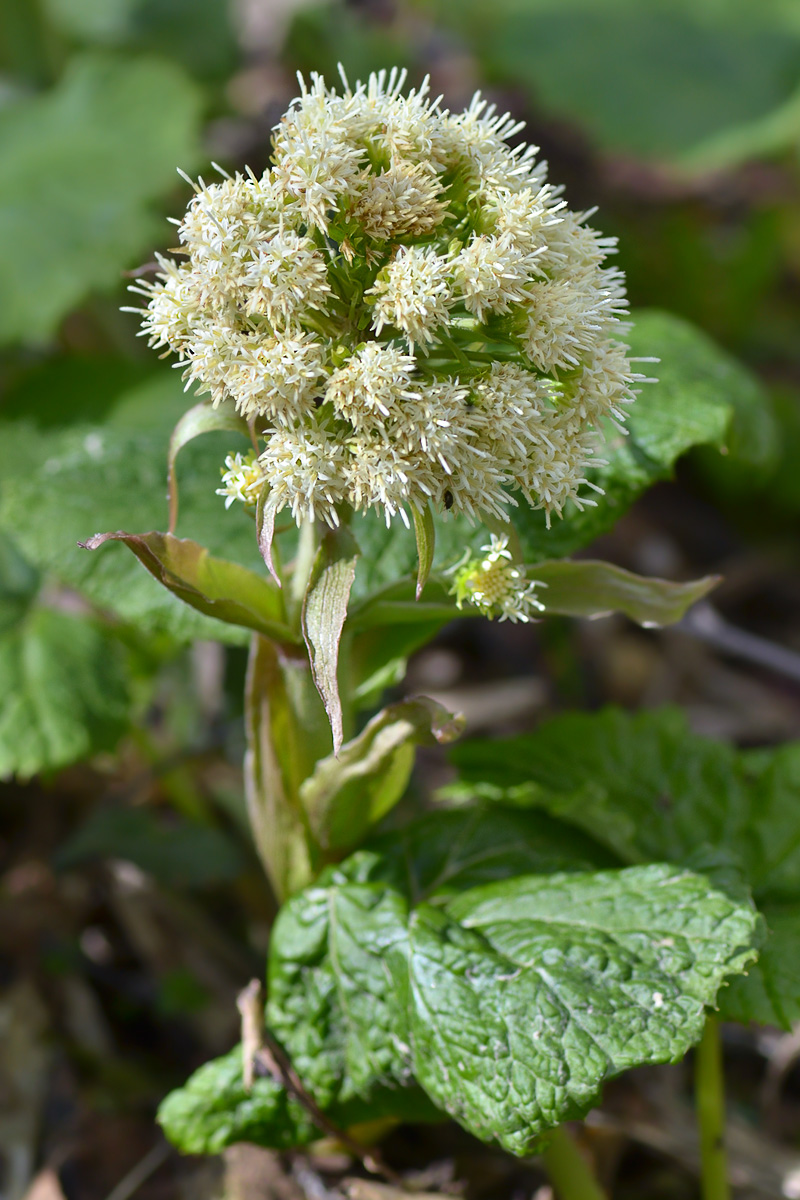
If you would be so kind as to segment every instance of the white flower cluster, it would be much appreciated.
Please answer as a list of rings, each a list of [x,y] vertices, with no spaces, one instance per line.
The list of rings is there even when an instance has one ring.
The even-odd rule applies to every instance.
[[[259,179],[251,172],[208,185],[201,180],[178,232],[183,260],[161,259],[158,281],[137,286],[146,299],[143,328],[152,345],[177,353],[188,381],[246,416],[265,446],[258,460],[228,459],[222,493],[252,504],[260,487],[269,486],[267,505],[336,526],[343,507],[381,510],[388,521],[430,503],[436,510],[505,519],[517,493],[532,505],[559,514],[567,501],[591,503],[579,495],[604,417],[621,423],[638,379],[619,337],[624,334],[625,292],[622,273],[604,264],[614,245],[568,208],[530,147],[508,144],[520,127],[477,95],[467,110],[453,116],[422,87],[403,95],[404,73],[392,70],[337,93],[314,75],[275,130],[273,164]]]
[[[531,619],[531,614],[545,612],[545,607],[536,596],[536,588],[544,585],[526,580],[522,570],[514,565],[507,538],[491,535],[490,543],[481,547],[483,558],[469,560],[458,569],[452,589],[459,609],[466,603],[478,608],[483,615],[503,621],[528,623]]]

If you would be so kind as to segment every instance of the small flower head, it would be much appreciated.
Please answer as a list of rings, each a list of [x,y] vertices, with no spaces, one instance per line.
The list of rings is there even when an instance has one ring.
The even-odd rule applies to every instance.
[[[216,494],[225,497],[225,507],[229,508],[237,499],[247,506],[255,507],[265,482],[265,476],[261,466],[254,452],[250,452],[245,455],[239,453],[228,455],[225,460],[225,468],[222,472],[222,487],[218,489]]]
[[[476,607],[485,616],[503,621],[528,623],[531,619],[531,614],[543,612],[545,606],[536,598],[537,583],[526,580],[522,570],[514,565],[506,537],[492,535],[490,543],[482,547],[484,557],[469,560],[457,570],[451,592],[456,598],[457,607],[462,608],[466,604]]]
[[[291,510],[298,522],[313,516],[335,525],[343,509],[378,509],[388,521],[428,506],[474,519],[505,519],[521,498],[549,514],[586,503],[587,471],[609,420],[619,426],[642,378],[633,370],[624,343],[626,304],[623,276],[606,262],[615,245],[588,225],[591,214],[570,211],[532,147],[508,142],[522,127],[478,95],[463,113],[451,114],[422,87],[405,92],[405,74],[397,69],[336,90],[314,74],[273,133],[273,164],[260,178],[249,171],[208,184],[201,180],[178,228],[181,260],[161,259],[156,279],[133,287],[144,298],[143,331],[155,348],[176,352],[187,384],[245,415],[263,446],[257,465],[270,485],[270,505]],[[252,491],[241,472],[256,466],[231,458],[222,494],[249,502]],[[514,570],[495,546],[496,564]]]

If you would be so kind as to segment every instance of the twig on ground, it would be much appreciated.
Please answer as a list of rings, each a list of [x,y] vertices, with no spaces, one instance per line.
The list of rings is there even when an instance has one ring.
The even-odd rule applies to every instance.
[[[694,606],[672,629],[691,635],[711,645],[716,649],[773,671],[800,683],[800,653],[743,630],[727,622],[710,603],[701,603]]]
[[[237,997],[237,1005],[242,1016],[243,1071],[246,1088],[252,1087],[254,1075],[268,1076],[283,1085],[303,1107],[320,1130],[337,1141],[359,1160],[368,1171],[405,1190],[403,1179],[384,1163],[378,1151],[365,1147],[336,1125],[319,1107],[305,1088],[286,1053],[264,1024],[261,986],[258,980],[253,980]]]

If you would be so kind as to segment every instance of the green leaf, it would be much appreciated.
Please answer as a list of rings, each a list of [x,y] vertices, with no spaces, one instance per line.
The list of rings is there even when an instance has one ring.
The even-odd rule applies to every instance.
[[[167,461],[169,512],[169,532],[174,534],[177,523],[178,513],[178,488],[176,472],[176,459],[181,449],[195,438],[205,433],[222,431],[237,432],[246,437],[249,435],[247,421],[230,406],[215,406],[208,402],[201,402],[190,409],[181,417],[174,429],[169,444]]]
[[[409,912],[405,895],[388,884],[360,880],[386,870],[366,852],[292,900],[278,918],[271,947],[268,1021],[319,1100],[365,1093],[377,1084],[405,1089],[416,1079],[435,1103],[484,1141],[496,1141],[515,1154],[530,1153],[542,1132],[590,1108],[605,1080],[634,1065],[677,1060],[700,1035],[706,1011],[726,975],[741,970],[752,958],[757,919],[751,908],[712,888],[705,877],[664,865],[582,874],[528,875],[453,894],[437,907],[422,901]]]
[[[241,1047],[237,1047],[227,1055],[207,1063],[192,1075],[185,1086],[170,1093],[158,1109],[158,1120],[166,1135],[184,1154],[218,1154],[228,1146],[240,1141],[282,1149],[306,1144],[320,1135],[299,1104],[287,1095],[282,1086],[268,1077],[256,1077],[249,1093],[244,1087]]]
[[[595,617],[614,612],[621,612],[639,623],[649,627],[673,623],[681,619],[689,607],[707,594],[718,583],[718,577],[711,576],[684,584],[640,576],[605,562],[586,560],[574,561],[562,560],[538,563],[531,571],[531,577],[546,586],[539,598],[545,606],[545,612],[581,617]]]
[[[236,879],[244,870],[243,856],[233,841],[220,830],[175,819],[166,824],[154,813],[141,808],[120,807],[95,810],[81,828],[60,847],[56,859],[56,866],[63,871],[95,858],[113,858],[131,861],[169,887],[200,887]]]
[[[40,578],[38,572],[23,558],[14,542],[7,535],[0,533],[0,635],[18,625],[39,589]]]
[[[775,1025],[790,1031],[800,1019],[800,961],[796,950],[800,941],[800,906],[767,903],[761,907],[767,928],[767,938],[759,953],[758,961],[748,969],[748,973],[732,979],[719,996],[720,1015],[724,1020]]]
[[[580,872],[622,865],[618,858],[597,842],[573,828],[543,813],[493,803],[475,804],[451,810],[439,809],[401,828],[373,838],[364,851],[351,857],[351,877],[375,882],[388,881],[418,904],[422,900],[439,906],[466,889],[523,875],[545,875],[565,871]]]
[[[415,599],[419,600],[423,589],[430,573],[435,553],[435,526],[430,506],[426,504],[421,513],[414,507],[413,512],[414,527],[418,557],[418,566]]]
[[[533,734],[493,742],[469,741],[449,752],[466,783],[488,782],[502,789],[517,789],[518,801],[542,806],[555,815],[579,826],[629,862],[660,860],[684,861],[702,846],[725,849],[745,870],[746,880],[759,897],[782,901],[800,897],[800,744],[790,743],[776,751],[740,753],[729,745],[692,734],[682,710],[668,708],[632,715],[610,707],[596,714],[570,714],[542,724]]]
[[[750,840],[748,800],[732,747],[692,735],[682,710],[669,708],[632,715],[610,707],[596,714],[572,713],[544,723],[532,734],[489,742],[472,740],[449,751],[466,783],[488,782],[502,789],[518,789],[519,803],[527,799],[586,831],[627,862],[682,860],[702,845],[728,846],[737,857]]]
[[[268,973],[267,1022],[287,1051],[302,1080],[325,1110],[334,1102],[367,1095],[378,1085],[399,1091],[412,1086],[408,1047],[396,1033],[398,999],[390,977],[390,960],[398,948],[402,957],[407,939],[408,903],[401,894],[385,884],[344,883],[338,873],[324,885],[311,887],[290,900],[281,911],[273,928]]]
[[[341,1126],[366,1114],[418,1120],[436,1117],[430,1099],[482,1138],[521,1154],[532,1151],[541,1132],[589,1108],[604,1080],[634,1064],[675,1060],[691,1045],[725,975],[741,970],[752,957],[757,919],[748,903],[719,890],[704,876],[666,865],[597,871],[610,861],[603,849],[541,813],[484,806],[433,815],[373,842],[283,905],[270,944],[268,1024],[318,1105]],[[167,1133],[183,1149],[211,1152],[242,1138],[278,1148],[307,1139],[306,1129],[290,1130],[279,1096],[269,1087],[265,1099],[243,1095],[240,1066],[232,1058],[210,1065],[167,1101],[160,1117]]]
[[[452,901],[445,913],[421,905],[410,923],[409,976],[410,1025],[415,1074],[429,1095],[473,1134],[517,1154],[532,1153],[541,1134],[566,1119],[582,1115],[596,1102],[603,1081],[639,1064],[678,1061],[702,1033],[706,1005],[712,1004],[725,975],[741,970],[751,958],[756,915],[710,887],[703,877],[662,864],[605,873],[517,879],[469,891]]]
[[[162,529],[168,520],[165,489],[169,438],[187,403],[176,373],[164,368],[152,374],[140,385],[130,389],[130,370],[90,371],[77,363],[68,370],[45,369],[31,372],[8,398],[13,419],[3,421],[0,439],[0,527],[13,535],[31,563],[84,595],[93,604],[147,631],[166,632],[182,642],[204,637],[244,644],[249,636],[242,629],[202,616],[160,587],[122,546],[109,546],[102,555],[88,555],[76,545],[100,528]],[[180,532],[202,542],[212,552],[263,573],[252,521],[241,509],[227,511],[215,492],[225,452],[249,446],[239,434],[210,433],[184,448],[177,463],[181,487]],[[70,426],[72,405],[82,396],[92,395],[92,405],[77,406],[81,418]]]
[[[325,850],[351,847],[362,841],[366,831],[386,814],[404,794],[414,763],[417,744],[444,744],[459,736],[464,724],[435,701],[421,697],[388,706],[371,719],[359,735],[342,746],[337,755],[331,755],[317,763],[313,773],[301,786],[300,795],[314,836]]]
[[[128,726],[130,704],[129,689],[123,649],[110,633],[93,619],[34,606],[0,636],[0,779],[13,775],[25,779],[40,771],[58,769],[98,751],[113,749]]]
[[[629,410],[627,438],[612,430],[603,452],[608,465],[590,473],[591,479],[605,490],[595,506],[579,511],[571,509],[548,530],[543,513],[521,504],[512,516],[527,561],[566,556],[585,546],[613,526],[641,493],[658,481],[669,477],[678,458],[696,445],[714,445],[755,464],[763,463],[774,451],[775,433],[769,400],[763,388],[747,370],[691,324],[674,315],[649,309],[634,312],[634,327],[626,337],[634,356],[658,357],[661,361],[649,369],[659,382],[641,385],[641,393]]]
[[[770,6],[704,5],[683,0],[641,5],[632,0],[530,0],[505,0],[489,14],[480,4],[440,0],[436,8],[464,34],[465,28],[484,68],[499,82],[523,87],[539,110],[576,123],[602,151],[712,170],[719,161],[703,162],[703,150],[729,138],[738,154],[729,153],[722,165],[735,165],[748,154],[772,148],[758,140],[736,147],[736,132],[769,120],[793,92],[800,53],[799,30]],[[795,144],[798,125],[785,129],[785,141],[771,144],[780,149]],[[609,87],[608,64],[614,62],[614,87]]]
[[[200,95],[177,64],[155,58],[122,59],[98,53],[73,57],[61,81],[47,94],[21,99],[0,111],[0,153],[4,166],[0,195],[0,289],[4,295],[0,340],[41,341],[53,335],[61,318],[92,291],[118,286],[121,269],[134,264],[157,240],[159,226],[150,213],[151,202],[175,183],[175,164],[191,167],[197,159]]]
[[[692,735],[680,710],[666,709],[632,716],[610,708],[596,715],[571,714],[543,725],[532,735],[495,742],[469,742],[452,750],[464,780],[478,791],[514,795],[518,803],[537,805],[586,832],[629,863],[662,859],[692,864],[701,848],[712,847],[738,865],[766,916],[768,935],[757,964],[719,1000],[724,1017],[789,1023],[800,1006],[800,980],[793,969],[787,941],[800,917],[800,743],[790,743],[774,751],[739,752],[724,744]]]
[[[303,635],[307,645],[314,679],[329,718],[333,737],[334,753],[338,753],[343,739],[343,719],[338,680],[338,662],[339,644],[344,624],[359,551],[355,540],[345,528],[326,530],[322,537],[303,601],[302,618]]]
[[[111,532],[95,535],[80,545],[91,552],[110,542],[123,542],[151,574],[171,592],[193,608],[226,623],[241,626],[283,643],[294,643],[298,639],[285,621],[281,593],[275,585],[236,563],[213,557],[206,548],[192,541],[157,532],[134,534]]]

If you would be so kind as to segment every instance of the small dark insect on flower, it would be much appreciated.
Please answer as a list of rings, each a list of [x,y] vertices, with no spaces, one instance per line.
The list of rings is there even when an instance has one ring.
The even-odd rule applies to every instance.
[[[445,509],[450,510],[453,506],[454,498],[452,493],[448,488],[444,493],[443,497]]]

